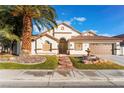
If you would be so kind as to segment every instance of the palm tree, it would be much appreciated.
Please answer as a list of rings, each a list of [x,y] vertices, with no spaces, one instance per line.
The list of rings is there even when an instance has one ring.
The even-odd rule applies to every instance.
[[[50,28],[54,29],[52,28],[57,27],[56,20],[55,22],[56,14],[54,8],[53,8],[50,6],[46,6],[40,5],[42,6],[30,5],[32,6],[24,5],[18,5],[16,6],[8,6],[0,7],[0,13],[3,12],[7,12],[7,13],[12,15],[13,16],[18,16],[16,17],[21,16],[23,19],[23,23],[22,27],[23,25],[22,38],[22,52],[25,54],[30,54],[31,50],[31,44],[32,28],[32,21],[33,21],[39,30],[40,31],[42,26],[43,29],[44,27],[48,29],[52,29]]]

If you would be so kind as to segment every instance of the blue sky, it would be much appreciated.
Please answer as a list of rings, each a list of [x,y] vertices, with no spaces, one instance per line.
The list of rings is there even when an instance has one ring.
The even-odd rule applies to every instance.
[[[105,6],[98,5],[100,6],[91,5],[87,6],[89,5],[72,5],[74,6],[70,5],[54,5],[53,7],[55,8],[57,15],[58,16],[56,20],[58,24],[59,23],[64,22],[70,25],[76,29],[77,30],[81,32],[88,30],[91,30],[96,32],[97,34],[109,36],[116,35],[124,33],[124,6],[107,6],[103,5]]]

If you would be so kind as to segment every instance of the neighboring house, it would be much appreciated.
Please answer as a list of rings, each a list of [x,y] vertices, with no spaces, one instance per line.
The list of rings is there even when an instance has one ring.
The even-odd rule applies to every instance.
[[[114,36],[114,37],[122,39],[122,43],[121,41],[120,44],[121,55],[124,55],[124,34],[119,34],[121,35]]]
[[[113,55],[119,55],[121,54],[120,47],[120,42],[122,42],[123,41],[119,38],[112,37],[100,36],[99,36],[93,32],[89,31],[82,33],[76,30],[70,26],[64,23],[61,24],[57,26],[59,27],[54,29],[56,30],[52,30],[44,32],[39,35],[35,36],[32,36],[32,45],[31,54],[33,55],[50,54],[78,54],[82,55],[83,54],[87,54],[86,50],[89,48],[91,52],[91,54],[96,54]]]

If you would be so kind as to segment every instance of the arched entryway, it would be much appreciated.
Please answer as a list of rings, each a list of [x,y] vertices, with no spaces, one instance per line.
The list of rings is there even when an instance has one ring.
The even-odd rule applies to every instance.
[[[59,54],[67,54],[68,44],[65,38],[60,38],[59,47]]]

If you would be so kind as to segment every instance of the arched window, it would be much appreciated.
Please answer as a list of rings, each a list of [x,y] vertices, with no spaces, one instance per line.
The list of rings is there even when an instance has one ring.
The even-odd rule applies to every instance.
[[[46,40],[43,45],[43,50],[46,51],[51,51],[51,48],[52,44],[48,41]]]

